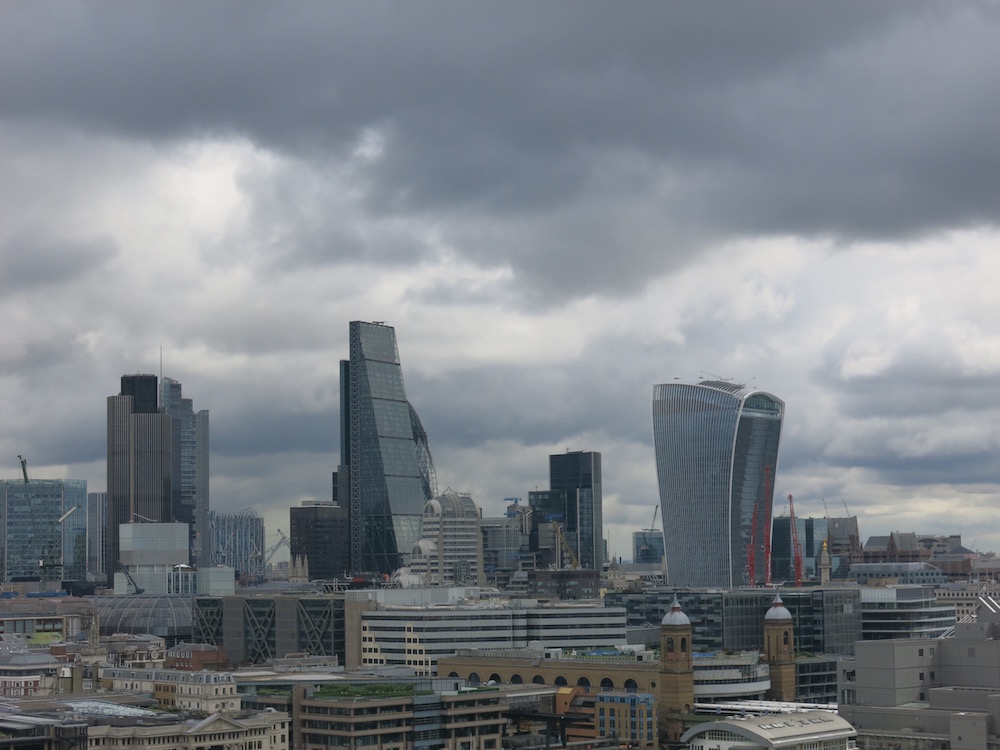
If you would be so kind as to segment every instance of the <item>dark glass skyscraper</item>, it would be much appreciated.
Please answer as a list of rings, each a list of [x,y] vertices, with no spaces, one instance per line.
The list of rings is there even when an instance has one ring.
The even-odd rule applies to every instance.
[[[211,566],[211,535],[209,525],[209,410],[194,411],[192,399],[182,397],[182,384],[171,378],[163,377],[161,385],[161,407],[173,419],[172,440],[172,476],[171,521],[188,523],[192,531],[192,560],[196,565]]]
[[[172,479],[172,418],[157,408],[157,375],[140,374],[121,376],[121,394],[107,398],[107,538],[105,570],[109,586],[113,585],[115,572],[119,569],[119,524],[144,521],[165,522],[171,521]]]
[[[671,383],[654,386],[652,406],[654,444],[662,512],[668,577],[672,586],[733,587],[748,583],[751,556],[757,580],[764,579],[763,547],[766,523],[771,517],[774,480],[785,403],[772,395],[742,385],[721,381],[703,381],[695,384]]]
[[[388,574],[405,564],[414,545],[420,537],[420,525],[425,503],[437,494],[435,476],[426,433],[416,412],[406,398],[394,329],[384,324],[353,321],[349,325],[350,359],[341,362],[341,465],[338,472],[338,486],[346,487],[351,531],[351,566],[355,572]]]
[[[597,452],[568,451],[564,454],[554,454],[549,457],[550,487],[548,491],[529,491],[529,505],[532,511],[532,550],[541,553],[540,565],[548,563],[548,553],[543,551],[545,534],[542,529],[543,524],[558,523],[563,537],[572,550],[582,568],[601,570],[604,560],[601,463],[601,454]],[[555,564],[563,556],[554,549],[551,553]]]

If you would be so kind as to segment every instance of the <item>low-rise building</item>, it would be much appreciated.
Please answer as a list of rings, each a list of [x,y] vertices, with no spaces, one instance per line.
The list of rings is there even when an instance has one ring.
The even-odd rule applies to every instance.
[[[506,722],[503,714],[507,704],[503,692],[495,688],[468,688],[459,680],[435,680],[419,682],[329,685],[317,688],[299,687],[293,691],[294,737],[301,747],[351,747],[368,746],[386,749],[407,750],[432,747],[447,750],[499,750]]]
[[[238,694],[235,679],[231,673],[158,669],[136,669],[116,667],[109,667],[101,670],[100,676],[102,687],[107,690],[146,693],[152,694],[161,708],[180,709],[203,713],[227,713],[238,712],[241,708],[241,698]]]
[[[861,587],[862,623],[862,640],[877,640],[903,638],[935,638],[942,635],[956,624],[955,607],[949,603],[939,603],[933,586],[886,586],[881,587]]]
[[[959,621],[946,636],[935,638],[902,638],[859,642],[855,658],[842,661],[840,667],[838,711],[840,715],[857,728],[859,743],[869,748],[891,747],[912,750],[927,748],[948,748],[952,750],[980,750],[1000,747],[1000,604],[990,597],[982,597],[973,619]]]
[[[850,724],[835,713],[824,711],[803,711],[776,715],[734,717],[699,724],[686,731],[681,739],[690,750],[767,750],[774,748],[785,750],[848,750],[855,747],[856,732]]]
[[[607,607],[595,602],[565,603],[543,603],[533,600],[510,600],[499,602],[481,602],[429,607],[425,605],[380,607],[361,614],[360,666],[400,665],[413,668],[418,675],[435,675],[439,658],[455,654],[459,649],[480,648],[525,648],[534,643],[537,647],[564,648],[616,647],[626,644],[625,611],[619,608]]]

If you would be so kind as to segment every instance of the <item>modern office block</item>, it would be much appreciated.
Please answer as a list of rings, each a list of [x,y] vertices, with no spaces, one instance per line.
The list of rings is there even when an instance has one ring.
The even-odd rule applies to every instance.
[[[533,567],[533,562],[530,552],[531,510],[529,506],[521,504],[519,498],[506,498],[507,506],[504,516],[480,519],[483,542],[484,568],[488,574],[494,574],[500,571],[513,571]]]
[[[188,523],[191,529],[192,562],[197,565],[210,566],[211,552],[209,526],[209,410],[194,411],[192,399],[182,397],[182,384],[171,378],[164,377],[161,384],[161,407],[173,419],[172,470],[173,476],[171,506],[171,521]]]
[[[784,403],[770,394],[746,386],[722,381],[703,381],[695,384],[675,383],[656,385],[653,390],[653,436],[663,521],[668,578],[674,586],[717,586],[729,588],[749,583],[751,566],[757,581],[763,580],[765,527],[771,518],[773,491]]]
[[[107,398],[107,545],[105,563],[105,573],[109,587],[114,585],[114,574],[119,568],[119,525],[135,521],[166,522],[171,521],[173,418],[157,409],[157,375],[127,375],[121,377],[121,394]]]
[[[85,480],[54,480],[32,479],[28,482],[18,480],[0,480],[0,518],[4,532],[0,537],[0,554],[3,581],[37,577],[55,582],[62,580],[86,581],[87,485]]]
[[[355,572],[390,574],[405,564],[415,543],[419,539],[421,518],[426,502],[437,494],[436,481],[426,433],[418,416],[406,396],[394,329],[384,324],[353,321],[350,325],[350,359],[341,362],[341,465],[337,476],[349,486],[348,506],[351,522],[351,564]]]
[[[884,640],[868,640],[858,644],[855,659],[840,661],[838,714],[858,728],[859,746],[878,747],[936,747],[958,749],[989,748],[1000,746],[1000,637],[1000,603],[989,596],[981,596],[974,617],[955,623],[954,628],[942,637],[921,638],[906,634]]]
[[[568,500],[567,537],[576,552],[581,567],[597,570],[601,569],[605,560],[603,532],[603,506],[601,456],[600,452],[568,451],[563,454],[555,454],[549,456],[550,478],[550,489],[554,492],[564,492]]]
[[[658,529],[644,529],[633,532],[633,562],[639,564],[661,564],[664,557],[664,540],[662,532]]]
[[[106,579],[105,568],[105,560],[107,553],[107,492],[88,492],[87,500],[87,580],[94,581],[102,581]]]
[[[292,560],[303,559],[307,562],[310,580],[329,580],[344,579],[350,568],[350,525],[348,508],[329,501],[305,500],[301,505],[290,508],[290,552]]]
[[[256,582],[264,579],[264,561],[265,539],[263,519],[254,510],[244,510],[232,513],[209,511],[209,523],[212,555],[209,564],[201,567],[223,565],[233,569],[243,582]]]
[[[421,537],[413,548],[410,564],[410,572],[424,585],[485,585],[483,558],[483,540],[480,524],[480,511],[470,495],[447,490],[441,495],[434,498],[426,504],[421,527]]]
[[[541,567],[580,567],[600,571],[604,562],[601,462],[601,453],[576,451],[550,456],[550,490],[529,492],[528,501],[532,512],[531,549],[537,554],[536,564]]]

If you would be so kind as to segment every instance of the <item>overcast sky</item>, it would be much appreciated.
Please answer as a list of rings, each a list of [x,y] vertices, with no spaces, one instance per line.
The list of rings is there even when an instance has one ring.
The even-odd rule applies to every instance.
[[[500,515],[504,499],[548,486],[548,454],[572,449],[603,453],[605,524],[612,554],[630,557],[630,531],[649,524],[658,498],[651,436],[653,384],[710,375],[753,384],[786,401],[786,417],[775,484],[776,516],[793,492],[798,515],[857,514],[863,539],[894,530],[961,534],[967,546],[1000,551],[1000,241],[1000,5],[994,2],[550,2],[86,2],[72,4],[28,0],[0,4],[0,474],[17,478],[19,453],[37,478],[84,478],[92,491],[105,488],[106,397],[117,393],[122,373],[164,371],[211,417],[211,497],[214,510],[256,509],[264,515],[270,544],[303,498],[327,499],[339,455],[338,361],[347,356],[349,320],[384,320],[396,329],[407,392],[429,434],[440,486],[469,491],[487,515]]]

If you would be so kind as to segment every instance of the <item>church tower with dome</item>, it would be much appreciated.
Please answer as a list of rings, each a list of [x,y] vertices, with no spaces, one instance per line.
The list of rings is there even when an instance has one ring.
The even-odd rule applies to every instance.
[[[671,740],[676,740],[684,730],[683,724],[675,719],[671,721],[671,714],[688,714],[694,709],[694,675],[692,649],[692,627],[688,616],[683,612],[675,594],[670,610],[663,617],[660,628],[659,720],[661,733]]]
[[[796,693],[795,686],[795,651],[793,617],[782,601],[780,595],[776,593],[774,600],[764,619],[765,654],[769,667],[771,688],[766,693],[767,700],[786,701],[794,701]]]

